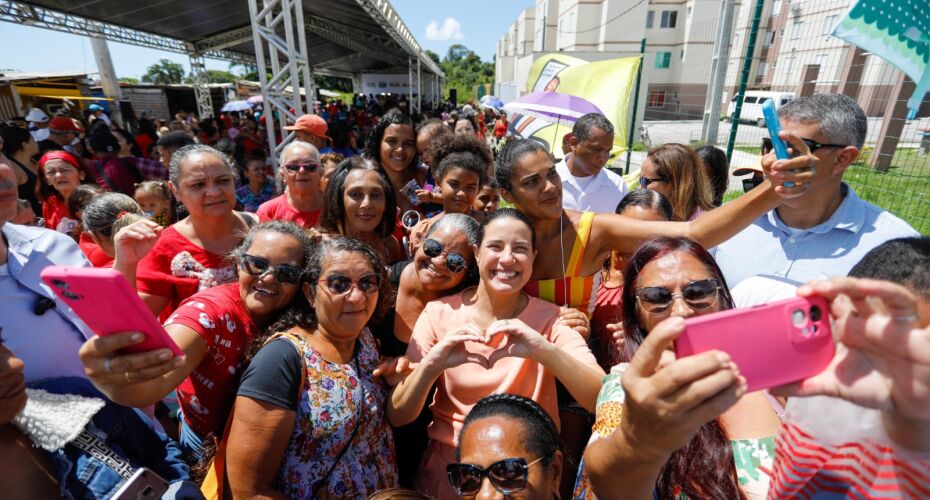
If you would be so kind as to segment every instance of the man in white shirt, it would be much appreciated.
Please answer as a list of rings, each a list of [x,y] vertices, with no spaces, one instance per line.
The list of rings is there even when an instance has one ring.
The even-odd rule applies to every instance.
[[[621,177],[605,168],[614,140],[614,127],[607,118],[600,114],[590,113],[579,118],[574,125],[569,143],[572,151],[560,162],[556,164],[556,169],[561,178],[563,186],[563,207],[568,209],[604,213],[613,213],[619,203],[628,191],[628,187]]]

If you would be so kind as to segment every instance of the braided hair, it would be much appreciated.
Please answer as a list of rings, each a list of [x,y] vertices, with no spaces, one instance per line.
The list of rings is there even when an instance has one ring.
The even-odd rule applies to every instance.
[[[537,403],[531,399],[519,395],[502,393],[491,395],[483,398],[476,403],[466,417],[464,421],[460,436],[464,436],[469,426],[476,421],[486,418],[501,416],[509,417],[521,422],[524,430],[524,444],[531,455],[542,457],[542,465],[549,465],[556,451],[560,451],[561,447],[559,432],[551,416]],[[456,461],[461,461],[461,438],[456,449]]]

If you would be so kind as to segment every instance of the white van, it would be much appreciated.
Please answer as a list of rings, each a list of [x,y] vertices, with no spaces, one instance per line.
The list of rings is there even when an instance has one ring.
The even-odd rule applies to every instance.
[[[744,95],[744,99],[740,117],[740,121],[754,123],[761,127],[766,126],[762,111],[762,104],[770,99],[774,99],[776,109],[789,102],[795,98],[795,94],[782,92],[760,91],[746,91]],[[727,111],[727,120],[732,121],[736,106],[736,96],[734,96],[728,106]]]

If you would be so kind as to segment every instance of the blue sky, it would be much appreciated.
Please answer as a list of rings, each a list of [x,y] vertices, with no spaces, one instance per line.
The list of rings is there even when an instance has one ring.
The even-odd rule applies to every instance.
[[[432,0],[392,0],[395,9],[423,47],[444,56],[450,45],[459,43],[475,51],[483,59],[489,62],[494,54],[496,43],[522,10],[535,6],[534,0],[472,0],[461,2],[451,2]],[[90,43],[85,37],[4,22],[0,22],[0,46],[5,48],[0,54],[0,69],[12,69],[24,71],[75,71],[96,72],[96,65]],[[189,72],[187,56],[118,43],[110,42],[109,47],[118,77],[140,77],[148,66],[164,58],[183,64]],[[207,68],[227,70],[229,64],[219,61],[207,60]]]

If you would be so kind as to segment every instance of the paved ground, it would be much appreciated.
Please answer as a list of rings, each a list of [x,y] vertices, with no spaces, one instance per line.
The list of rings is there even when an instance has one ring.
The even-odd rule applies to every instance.
[[[692,141],[701,141],[701,121],[695,120],[685,121],[646,121],[644,126],[653,145],[657,145],[672,142],[688,143]],[[907,121],[902,132],[900,147],[917,147],[921,134],[920,129],[930,129],[930,118],[921,118],[917,120]],[[753,124],[741,123],[737,132],[736,145],[760,145],[762,137],[767,137],[767,129]],[[878,139],[882,118],[869,118],[869,126],[866,141],[866,145],[874,145]],[[731,124],[727,122],[720,122],[718,132],[718,145],[726,145],[729,136]]]

